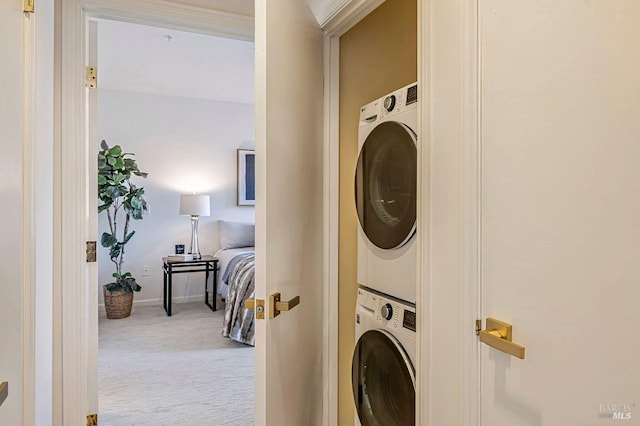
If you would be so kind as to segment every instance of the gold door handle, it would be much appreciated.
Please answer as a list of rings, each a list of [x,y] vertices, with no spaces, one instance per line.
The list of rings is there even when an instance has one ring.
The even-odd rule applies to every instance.
[[[300,303],[300,297],[296,296],[290,300],[285,302],[281,301],[281,293],[275,293],[270,296],[269,307],[270,312],[269,319],[274,318],[279,315],[283,311],[289,311],[291,310]]]
[[[494,348],[523,360],[525,357],[525,347],[512,342],[512,325],[508,323],[497,320],[493,318],[487,318],[486,323],[486,329],[479,332],[480,341]]]
[[[245,309],[254,310],[255,312],[255,318],[258,319],[264,319],[264,300],[260,299],[248,299],[244,301],[244,305]]]

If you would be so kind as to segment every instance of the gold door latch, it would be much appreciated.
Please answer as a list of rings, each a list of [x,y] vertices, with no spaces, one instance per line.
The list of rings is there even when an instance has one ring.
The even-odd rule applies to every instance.
[[[296,296],[290,300],[285,302],[281,301],[281,293],[275,293],[270,296],[269,305],[269,319],[274,318],[279,315],[283,311],[288,311],[292,309],[300,303],[300,297]]]
[[[264,306],[265,302],[261,299],[249,299],[244,301],[244,306],[246,309],[255,310],[255,319],[264,319],[265,311]]]
[[[486,329],[479,332],[480,341],[494,348],[523,360],[525,357],[525,347],[512,342],[512,325],[508,323],[491,318],[486,318]]]

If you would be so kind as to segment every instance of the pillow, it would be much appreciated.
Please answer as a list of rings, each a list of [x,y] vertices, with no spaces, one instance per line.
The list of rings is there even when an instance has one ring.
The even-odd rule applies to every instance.
[[[220,220],[219,223],[219,227],[220,249],[228,249],[242,247],[251,247],[255,245],[255,224],[251,223],[245,223],[231,222]]]

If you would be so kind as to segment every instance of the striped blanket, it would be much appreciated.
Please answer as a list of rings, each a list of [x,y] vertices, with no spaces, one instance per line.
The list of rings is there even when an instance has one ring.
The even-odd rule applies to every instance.
[[[244,301],[250,299],[254,298],[255,278],[255,253],[243,258],[237,262],[230,274],[228,282],[229,286],[228,297],[226,301],[225,315],[222,333],[224,337],[228,337],[242,343],[254,346],[254,310],[249,310],[244,308]]]

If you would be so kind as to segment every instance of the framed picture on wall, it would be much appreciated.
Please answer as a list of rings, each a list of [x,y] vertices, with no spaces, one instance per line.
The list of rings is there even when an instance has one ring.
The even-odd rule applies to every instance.
[[[238,181],[237,188],[238,192],[237,203],[240,206],[251,206],[255,205],[255,151],[246,149],[237,149],[238,171]]]

